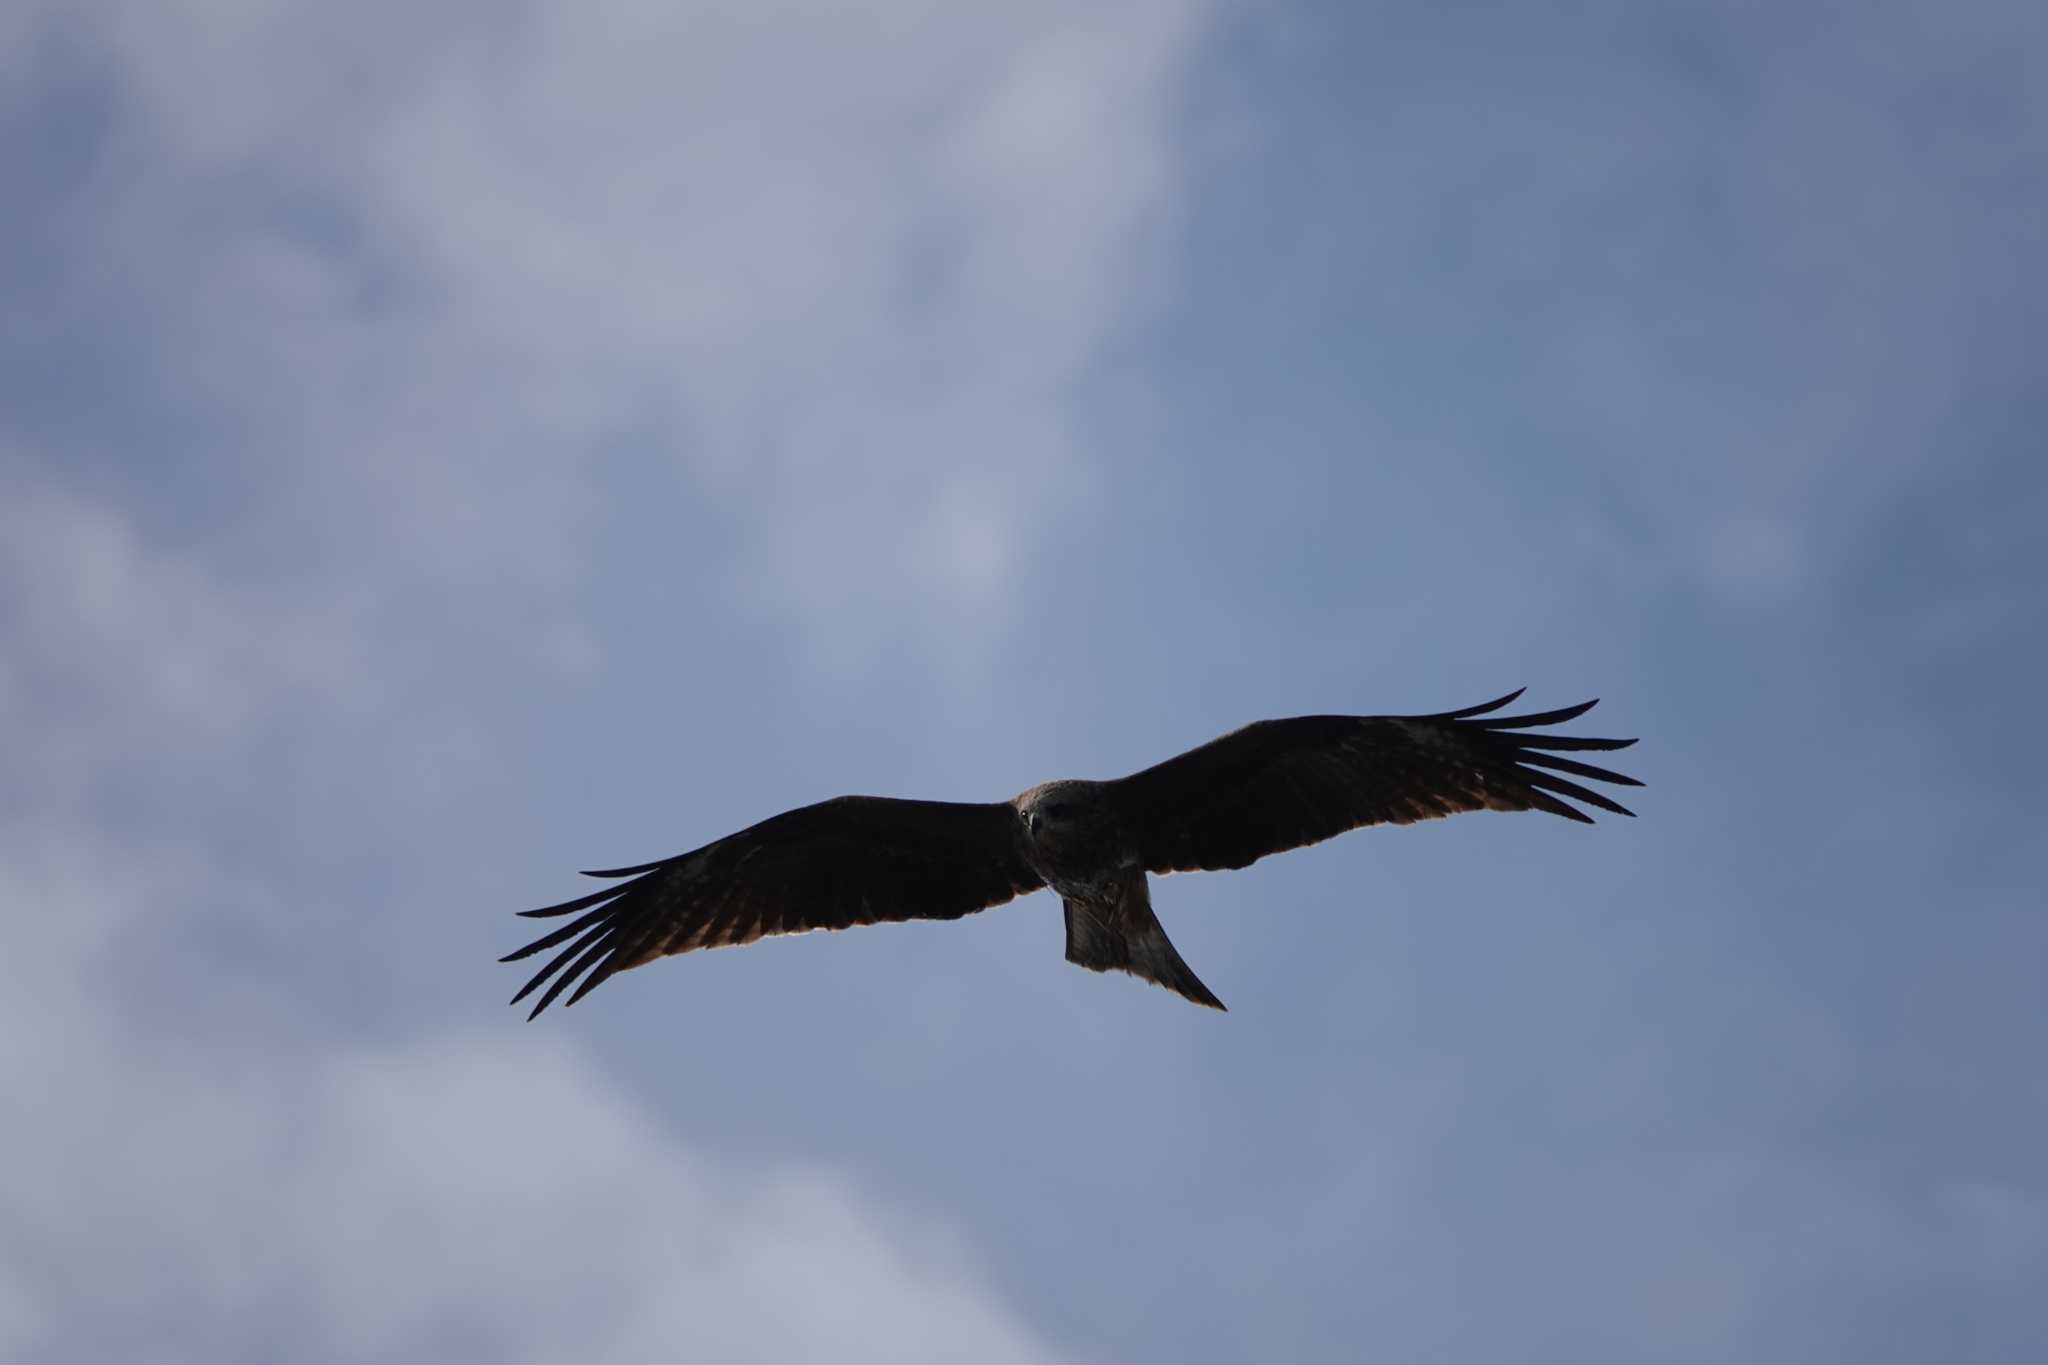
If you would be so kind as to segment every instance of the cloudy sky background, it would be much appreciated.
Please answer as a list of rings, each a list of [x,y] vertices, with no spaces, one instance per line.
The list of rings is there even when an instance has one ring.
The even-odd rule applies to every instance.
[[[24,1361],[859,1360],[2021,1361],[2048,1353],[2048,922],[2041,909],[2048,477],[2042,466],[2048,19],[2029,3],[1516,6],[824,3],[480,7],[29,0],[0,15],[0,859],[11,961],[0,1019],[0,1357]],[[1114,776],[1263,714],[1441,710],[1529,683],[1538,706],[1603,695],[1593,732],[1639,735],[1637,822],[1480,817],[1356,836],[1234,875],[1161,882],[1162,918],[1230,1015],[1063,965],[1056,902],[662,963],[531,1027],[506,1008],[521,908],[574,893],[573,868],[643,861],[844,790],[986,800],[1052,775]]]

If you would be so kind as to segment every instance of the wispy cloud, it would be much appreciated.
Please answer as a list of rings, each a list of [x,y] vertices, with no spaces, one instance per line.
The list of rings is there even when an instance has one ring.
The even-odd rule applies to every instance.
[[[430,18],[402,5],[330,13],[289,5],[249,18],[202,6],[127,7],[47,23],[112,69],[100,131],[63,151],[83,162],[72,289],[162,336],[163,385],[228,429],[229,470],[263,489],[322,465],[322,496],[349,498],[409,554],[488,555],[478,576],[547,588],[591,533],[587,462],[609,453],[675,467],[669,493],[735,499],[752,532],[773,539],[786,566],[770,594],[833,598],[855,580],[931,604],[956,625],[1000,607],[1000,570],[1071,462],[1067,429],[1077,374],[1157,282],[1175,170],[1168,128],[1175,77],[1201,28],[1194,6],[1148,3],[972,13],[911,3],[856,17],[826,4],[767,14],[608,2],[576,12]],[[979,507],[987,535],[958,535],[960,509]]]
[[[38,971],[4,1000],[10,1130],[0,1188],[9,1215],[0,1339],[20,1359],[362,1357],[1050,1360],[1063,1356],[987,1287],[959,1228],[878,1210],[835,1172],[704,1160],[614,1094],[576,1054],[527,1035],[485,1043],[395,984],[437,976],[454,927],[418,907],[467,897],[519,834],[526,717],[604,676],[619,642],[605,605],[618,532],[711,539],[700,567],[740,593],[720,610],[782,614],[826,665],[878,626],[839,624],[853,602],[883,602],[881,632],[945,655],[969,624],[999,620],[1038,515],[1075,478],[1067,432],[1087,362],[1144,305],[1175,205],[1172,92],[1205,21],[1195,6],[1155,3],[970,12],[947,6],[641,6],[462,14],[412,6],[46,5],[10,13],[8,143],[37,190],[13,209],[10,352],[77,393],[25,390],[0,438],[0,592],[5,884],[42,911],[16,940]]]

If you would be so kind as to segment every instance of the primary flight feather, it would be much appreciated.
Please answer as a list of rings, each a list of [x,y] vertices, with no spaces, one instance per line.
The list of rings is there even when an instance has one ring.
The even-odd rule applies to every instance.
[[[515,961],[561,946],[513,998],[514,1004],[545,985],[529,1019],[567,992],[570,1005],[618,971],[694,949],[747,944],[761,937],[882,922],[956,919],[1049,886],[1064,900],[1067,961],[1098,971],[1123,970],[1219,1010],[1225,1007],[1182,961],[1150,907],[1148,873],[1243,868],[1258,859],[1371,825],[1409,823],[1473,810],[1538,810],[1591,824],[1576,802],[1624,816],[1633,812],[1572,778],[1630,786],[1638,781],[1559,752],[1622,749],[1636,742],[1532,732],[1580,717],[1596,702],[1521,717],[1495,715],[1521,692],[1482,705],[1424,716],[1309,716],[1257,722],[1145,770],[1111,781],[1061,780],[1040,784],[1003,803],[956,803],[848,795],[783,813],[690,852],[643,865],[586,873],[620,882],[593,894],[522,914],[536,918],[576,917],[500,960]]]

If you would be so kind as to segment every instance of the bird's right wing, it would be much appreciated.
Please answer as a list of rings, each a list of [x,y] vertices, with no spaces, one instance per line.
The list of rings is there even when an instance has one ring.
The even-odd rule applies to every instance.
[[[764,936],[914,919],[951,920],[1007,901],[1043,885],[1022,854],[1017,814],[1008,803],[973,804],[846,796],[783,813],[688,854],[636,867],[594,872],[590,876],[631,878],[591,895],[523,914],[532,917],[578,917],[500,960],[510,962],[566,944],[513,998],[514,1003],[549,982],[529,1019],[578,981],[567,1003],[573,1003],[612,974],[673,953],[750,943]]]
[[[1411,822],[1475,810],[1540,810],[1590,824],[1573,800],[1625,816],[1631,811],[1565,775],[1637,787],[1634,778],[1546,751],[1620,749],[1636,742],[1529,732],[1583,715],[1595,702],[1544,713],[1513,716],[1494,715],[1520,692],[1453,712],[1416,716],[1308,716],[1258,722],[1110,784],[1118,814],[1146,869],[1158,872],[1241,868],[1266,855],[1314,843],[1368,825]]]

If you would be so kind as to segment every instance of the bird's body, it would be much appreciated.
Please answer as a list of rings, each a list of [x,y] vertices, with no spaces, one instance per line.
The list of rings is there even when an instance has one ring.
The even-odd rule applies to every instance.
[[[630,879],[586,897],[523,914],[578,918],[503,959],[510,962],[567,943],[514,997],[515,1002],[546,982],[534,1016],[577,980],[570,1004],[612,974],[666,955],[751,942],[769,935],[909,919],[954,919],[1047,886],[1063,898],[1067,961],[1099,971],[1123,970],[1166,987],[1197,1003],[1224,1008],[1175,951],[1151,907],[1148,873],[1234,868],[1365,825],[1410,822],[1471,810],[1539,810],[1590,823],[1565,797],[1626,815],[1625,807],[1558,774],[1629,785],[1635,780],[1547,751],[1620,749],[1634,742],[1519,732],[1575,718],[1595,703],[1523,717],[1491,717],[1519,693],[1480,706],[1413,717],[1312,716],[1255,723],[1151,768],[1114,781],[1061,780],[1037,784],[1006,803],[955,803],[851,795],[791,810],[684,855],[589,876]]]
[[[1112,803],[1105,800],[1103,793],[1111,784],[1085,780],[1065,779],[1036,785],[1010,801],[1018,813],[1023,855],[1047,886],[1063,896],[1088,898],[1104,894],[1117,880],[1123,865],[1136,862]]]
[[[1047,886],[1062,897],[1068,961],[1097,971],[1124,970],[1172,989],[1196,1002],[1223,1010],[1224,1006],[1181,960],[1151,908],[1146,868],[1120,817],[1112,783],[1070,779],[1039,784],[1014,798],[1025,840],[1025,857]]]

